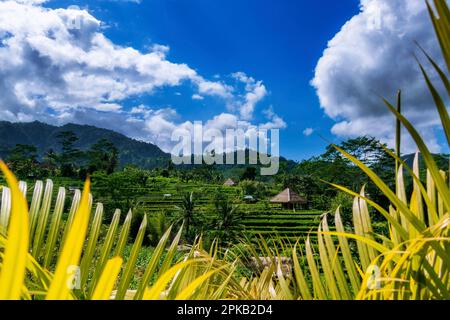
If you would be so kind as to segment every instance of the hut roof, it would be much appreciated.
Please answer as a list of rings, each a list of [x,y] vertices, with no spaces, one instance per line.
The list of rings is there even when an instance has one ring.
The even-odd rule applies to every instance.
[[[224,184],[226,186],[234,186],[237,184],[231,179],[227,179]]]
[[[287,188],[279,194],[273,198],[272,198],[270,202],[273,203],[306,203],[307,201],[289,188]]]

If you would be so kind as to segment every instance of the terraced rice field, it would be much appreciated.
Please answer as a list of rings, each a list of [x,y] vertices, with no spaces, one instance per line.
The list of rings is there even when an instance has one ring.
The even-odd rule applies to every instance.
[[[242,201],[242,195],[239,187],[223,187],[215,185],[175,184],[169,184],[158,190],[149,190],[147,194],[139,199],[140,204],[148,213],[165,212],[169,214],[176,210],[176,206],[180,204],[182,194],[193,190],[196,194],[196,208],[197,212],[205,216],[214,215],[213,202],[213,193],[220,187],[221,192],[225,193],[229,198],[239,205],[239,209],[244,215],[243,223],[245,235],[251,238],[261,235],[265,237],[280,237],[294,241],[302,237],[306,237],[311,231],[316,232],[322,212],[314,210],[283,210],[277,205],[272,205],[268,203],[268,199],[253,204],[249,204]],[[314,233],[309,236],[314,237]]]
[[[251,240],[255,240],[261,236],[268,240],[272,238],[281,238],[284,240],[295,242],[309,235],[314,239],[322,212],[314,210],[283,210],[277,205],[273,205],[266,199],[253,204],[245,203],[242,199],[242,190],[238,187],[225,187],[213,184],[209,185],[190,183],[182,183],[176,179],[160,178],[155,178],[144,188],[136,188],[135,192],[142,195],[138,197],[139,207],[143,208],[149,215],[161,212],[171,215],[176,211],[176,207],[180,204],[184,193],[193,191],[195,194],[196,212],[206,218],[214,216],[213,196],[219,187],[221,192],[226,194],[228,198],[239,206],[239,210],[244,214],[242,234]],[[57,185],[63,185],[69,190],[69,186],[82,187],[82,182],[76,183],[72,181],[55,181],[54,193],[56,197]],[[33,187],[30,183],[29,188]]]

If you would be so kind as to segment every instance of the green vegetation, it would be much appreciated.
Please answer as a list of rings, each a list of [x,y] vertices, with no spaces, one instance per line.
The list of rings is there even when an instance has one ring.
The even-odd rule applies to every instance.
[[[119,166],[123,167],[128,164],[135,165],[144,168],[149,169],[165,165],[170,157],[155,145],[131,139],[119,133],[109,130],[86,125],[68,124],[58,127],[36,121],[28,123],[13,123],[5,121],[0,121],[0,158],[6,159],[11,155],[11,150],[18,144],[27,145],[36,147],[37,160],[42,164],[51,164],[51,162],[45,161],[48,155],[62,152],[61,137],[65,132],[71,132],[75,134],[77,139],[74,144],[75,148],[83,152],[88,151],[93,145],[102,140],[106,140],[112,143],[120,151],[119,158]],[[47,172],[43,172],[39,177],[43,177],[48,176]],[[83,160],[76,165],[83,165]]]

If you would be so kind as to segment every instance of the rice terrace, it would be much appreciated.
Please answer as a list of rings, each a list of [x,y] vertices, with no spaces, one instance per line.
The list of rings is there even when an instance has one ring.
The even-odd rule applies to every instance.
[[[173,314],[209,318],[220,314],[232,317],[240,315],[271,316],[278,306],[254,302],[285,300],[450,300],[450,122],[448,112],[450,97],[450,8],[447,0],[253,1],[146,1],[115,1],[77,0],[70,4],[60,0],[1,0],[0,11],[0,300],[183,300]],[[250,304],[199,305],[186,302],[192,300],[211,301],[254,301]]]

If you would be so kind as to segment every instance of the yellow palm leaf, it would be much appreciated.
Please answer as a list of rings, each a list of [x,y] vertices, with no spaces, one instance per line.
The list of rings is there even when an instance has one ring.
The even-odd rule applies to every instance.
[[[89,202],[90,180],[87,178],[84,188],[80,204],[75,216],[71,227],[69,231],[57,264],[53,280],[50,286],[46,299],[50,300],[65,299],[69,298],[71,290],[73,289],[71,281],[73,274],[71,274],[78,266],[88,225],[90,212],[89,207]]]
[[[123,259],[120,257],[116,257],[109,260],[106,265],[99,280],[97,285],[91,298],[93,300],[107,300],[110,298],[112,290],[116,281],[118,275],[121,269]]]
[[[28,251],[29,231],[28,210],[27,203],[19,187],[18,181],[4,163],[0,160],[0,169],[4,174],[9,186],[11,190],[12,205],[9,226],[7,236],[8,236],[5,248],[0,274],[0,300],[11,299],[16,300],[20,298],[23,285]]]

